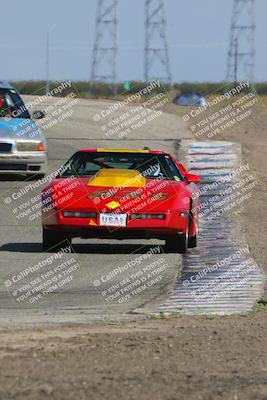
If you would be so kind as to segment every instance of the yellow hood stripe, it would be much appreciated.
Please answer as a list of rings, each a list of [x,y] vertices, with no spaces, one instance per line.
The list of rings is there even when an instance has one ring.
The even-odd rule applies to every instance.
[[[87,184],[89,186],[112,187],[123,187],[127,188],[136,187],[144,187],[146,184],[146,178],[141,175],[138,171],[129,169],[117,169],[100,169],[94,177],[90,178]]]

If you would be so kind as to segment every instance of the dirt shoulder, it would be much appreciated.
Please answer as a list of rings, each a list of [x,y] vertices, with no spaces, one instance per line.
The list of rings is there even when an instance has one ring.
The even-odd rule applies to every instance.
[[[173,320],[151,320],[119,324],[99,325],[88,327],[71,327],[47,329],[23,330],[14,334],[6,331],[0,334],[1,345],[0,354],[1,362],[0,399],[19,399],[36,400],[47,398],[60,400],[77,399],[143,399],[150,400],[198,399],[212,400],[221,399],[266,399],[266,312],[258,312],[248,316],[220,318],[181,317]]]

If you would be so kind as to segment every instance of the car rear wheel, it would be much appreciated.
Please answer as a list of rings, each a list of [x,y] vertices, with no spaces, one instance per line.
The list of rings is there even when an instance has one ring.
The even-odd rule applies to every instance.
[[[198,225],[195,226],[195,229],[194,227],[195,223],[194,225],[193,215],[191,211],[189,217],[189,234],[191,231],[192,226],[194,229],[193,230],[195,234],[195,235],[190,237],[190,233],[189,235],[188,242],[188,246],[189,248],[193,248],[197,247],[198,237]]]
[[[183,234],[170,236],[170,237],[166,239],[166,248],[167,252],[184,254],[188,252],[187,251],[189,246],[189,217],[187,223],[186,232]]]
[[[197,232],[193,237],[189,237],[188,242],[188,246],[189,248],[193,248],[197,247],[197,241],[198,237]]]
[[[195,235],[191,237],[189,235],[188,242],[188,246],[189,248],[193,248],[197,247],[198,239],[198,226],[196,229]]]
[[[166,248],[167,252],[173,252],[177,253],[184,254],[187,252],[188,248],[188,233],[186,233],[186,234],[174,236],[167,239],[166,240]]]
[[[43,250],[46,251],[51,249],[51,251],[56,251],[71,244],[71,238],[67,233],[58,231],[44,229],[43,227]]]

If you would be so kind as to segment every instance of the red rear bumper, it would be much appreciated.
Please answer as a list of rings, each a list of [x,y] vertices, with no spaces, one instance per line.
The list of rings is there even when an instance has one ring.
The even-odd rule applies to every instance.
[[[178,210],[165,214],[165,219],[161,220],[157,219],[131,219],[131,216],[128,216],[127,227],[112,227],[100,226],[100,217],[98,213],[96,218],[65,218],[61,212],[51,212],[43,215],[43,225],[45,229],[47,229],[70,232],[72,236],[84,237],[107,238],[163,238],[172,235],[186,233],[188,225],[188,214],[183,212],[183,216]]]

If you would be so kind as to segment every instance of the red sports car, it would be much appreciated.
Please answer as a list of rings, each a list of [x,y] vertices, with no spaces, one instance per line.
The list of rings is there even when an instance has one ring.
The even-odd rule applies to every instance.
[[[188,173],[184,166],[171,155],[163,151],[154,150],[100,149],[87,149],[76,152],[62,168],[60,174],[42,191],[42,204],[43,246],[46,251],[67,240],[70,242],[73,237],[111,239],[147,239],[156,238],[166,241],[166,251],[185,253],[189,247],[195,247],[197,243],[199,198],[196,183],[200,182],[200,176]]]

